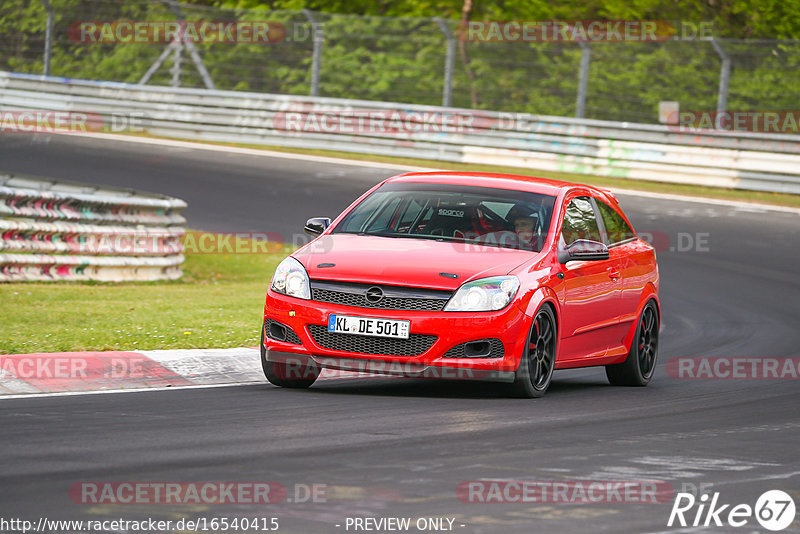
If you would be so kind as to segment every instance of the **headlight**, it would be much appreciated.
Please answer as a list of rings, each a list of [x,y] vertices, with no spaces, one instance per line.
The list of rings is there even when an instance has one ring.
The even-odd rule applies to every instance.
[[[278,266],[273,277],[271,285],[271,289],[279,293],[307,300],[311,298],[309,279],[306,271],[300,262],[291,257],[287,257]]]
[[[519,280],[514,276],[500,276],[476,280],[462,285],[448,302],[444,311],[495,311],[506,307],[519,289]]]

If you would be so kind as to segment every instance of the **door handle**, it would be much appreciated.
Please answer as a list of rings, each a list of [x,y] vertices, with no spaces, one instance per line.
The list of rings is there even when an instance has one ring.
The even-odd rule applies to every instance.
[[[620,276],[620,272],[616,269],[612,269],[608,271],[608,275],[612,280],[616,280],[621,277]]]

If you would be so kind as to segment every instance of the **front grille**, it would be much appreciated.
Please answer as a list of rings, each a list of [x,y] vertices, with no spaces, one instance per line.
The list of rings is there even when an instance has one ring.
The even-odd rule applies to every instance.
[[[488,355],[484,356],[479,356],[477,357],[489,358],[502,358],[504,355],[504,347],[502,342],[498,339],[484,339],[467,342],[469,343],[478,343],[485,342],[489,343],[490,350]],[[466,342],[453,347],[446,352],[442,357],[449,358],[456,358],[475,357],[477,356],[467,356],[465,352]]]
[[[416,356],[425,352],[433,345],[437,338],[435,335],[411,334],[408,339],[401,339],[385,338],[352,334],[334,333],[328,331],[326,326],[318,325],[309,325],[308,329],[314,341],[322,347],[331,350],[356,353],[401,356]]]
[[[264,324],[264,328],[266,336],[279,341],[283,341],[289,343],[301,345],[302,343],[299,337],[291,328],[284,324],[274,320],[270,319],[266,319]],[[270,330],[273,323],[281,327],[285,330],[285,339],[276,339],[270,335]]]
[[[311,285],[312,300],[362,308],[422,311],[442,311],[453,292],[447,291],[382,285],[312,280]],[[367,290],[377,287],[381,289],[384,296],[379,302],[372,302],[366,298]]]

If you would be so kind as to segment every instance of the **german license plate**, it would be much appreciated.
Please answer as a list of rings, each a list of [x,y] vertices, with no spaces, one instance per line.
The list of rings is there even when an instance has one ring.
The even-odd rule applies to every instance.
[[[334,333],[341,333],[403,339],[409,339],[410,320],[398,320],[378,318],[363,317],[329,314],[328,331]]]

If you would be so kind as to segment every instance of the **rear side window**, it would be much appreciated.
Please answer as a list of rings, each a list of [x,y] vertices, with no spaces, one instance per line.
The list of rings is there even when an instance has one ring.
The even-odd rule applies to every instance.
[[[608,237],[607,243],[609,245],[622,242],[636,237],[635,234],[622,216],[614,209],[601,200],[595,199],[602,217]]]
[[[595,213],[591,202],[588,197],[576,197],[570,201],[566,209],[562,229],[562,234],[564,241],[567,246],[580,239],[584,239],[596,241],[602,241]]]

